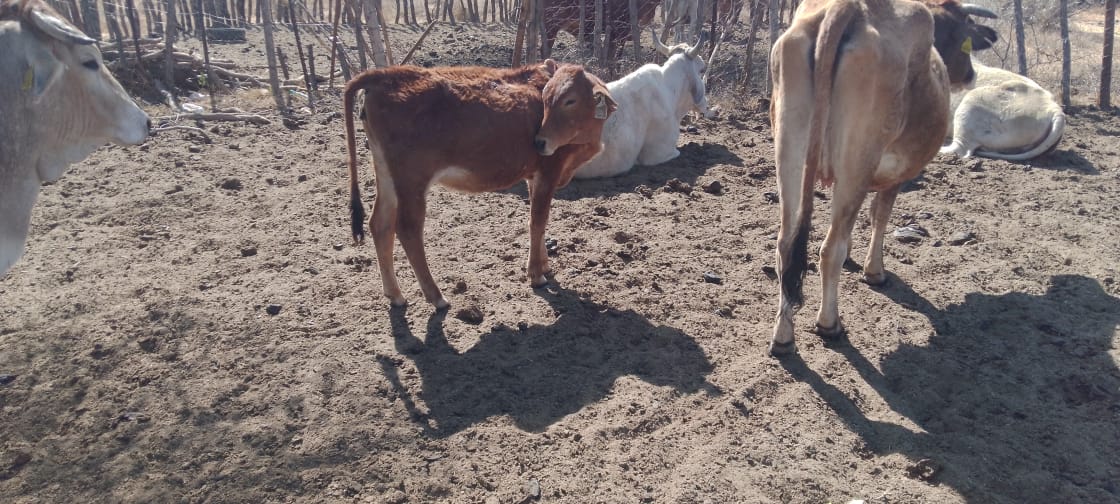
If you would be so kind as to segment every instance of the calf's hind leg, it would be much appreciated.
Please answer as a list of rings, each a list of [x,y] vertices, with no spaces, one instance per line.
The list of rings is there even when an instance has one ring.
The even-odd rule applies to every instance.
[[[426,299],[438,309],[445,309],[451,305],[443,296],[430,272],[423,243],[423,232],[426,209],[426,196],[427,188],[425,187],[413,193],[404,195],[400,198],[397,219],[397,231],[400,242],[411,265]]]
[[[393,244],[398,211],[398,198],[391,178],[380,170],[376,179],[377,185],[377,192],[373,212],[369,221],[370,230],[372,235],[383,285],[384,295],[390,299],[392,306],[405,306],[407,302],[401,292],[394,268],[394,249]]]

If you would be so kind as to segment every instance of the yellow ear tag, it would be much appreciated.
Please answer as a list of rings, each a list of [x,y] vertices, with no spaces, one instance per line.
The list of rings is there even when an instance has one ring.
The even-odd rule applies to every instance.
[[[33,84],[34,77],[33,68],[28,68],[24,75],[21,87],[22,91],[26,91],[30,90]]]
[[[970,55],[972,51],[972,41],[971,37],[966,37],[966,38],[961,47],[962,52],[966,54],[966,55]]]

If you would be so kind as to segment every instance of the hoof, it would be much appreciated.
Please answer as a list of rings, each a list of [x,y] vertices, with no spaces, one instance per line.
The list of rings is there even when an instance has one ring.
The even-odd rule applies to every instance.
[[[769,349],[769,353],[771,356],[778,357],[797,353],[797,348],[794,340],[785,343],[781,343],[774,341],[771,342]]]
[[[541,288],[547,286],[549,282],[548,278],[544,275],[540,275],[532,279],[531,284],[533,288]]]
[[[450,303],[441,295],[439,298],[432,302],[433,306],[435,307],[437,311],[442,311],[447,309],[450,307]]]
[[[391,306],[397,308],[402,308],[408,306],[408,301],[402,296],[395,297],[391,296],[386,296],[389,297]]]
[[[865,274],[861,277],[861,281],[870,286],[875,287],[880,287],[885,286],[888,282],[888,276],[884,273],[876,275],[871,275]]]
[[[820,324],[816,324],[814,332],[823,339],[830,340],[840,340],[846,335],[846,331],[843,326],[842,322],[838,321],[834,326],[829,328],[821,326]]]

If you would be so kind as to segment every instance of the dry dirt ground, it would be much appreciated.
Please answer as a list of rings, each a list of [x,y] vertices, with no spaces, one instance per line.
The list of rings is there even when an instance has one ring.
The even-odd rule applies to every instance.
[[[807,306],[798,316],[800,355],[777,360],[766,355],[778,288],[771,276],[777,213],[772,147],[766,115],[729,92],[715,100],[725,111],[683,136],[680,159],[608,180],[572,182],[555,200],[548,236],[555,240],[554,284],[534,291],[524,277],[528,212],[523,185],[501,193],[466,195],[435,189],[430,196],[426,241],[433,271],[454,306],[443,314],[426,305],[398,246],[398,269],[412,307],[392,311],[383,297],[372,247],[350,244],[339,99],[327,91],[317,114],[299,113],[297,129],[285,128],[265,98],[254,102],[273,124],[205,123],[209,141],[187,131],[163,131],[139,148],[105,147],[42,191],[25,257],[0,282],[0,372],[16,376],[0,387],[0,502],[199,502],[710,503],[801,502],[946,503],[1120,502],[1120,250],[1120,120],[1115,113],[1078,108],[1057,151],[1028,164],[939,158],[898,199],[891,225],[919,224],[930,234],[914,244],[887,239],[888,286],[871,289],[850,272],[841,281],[841,312],[850,334],[847,343],[826,344],[809,332],[820,294],[815,272],[807,282]],[[509,49],[484,41],[493,28],[440,28],[421,60],[499,64]],[[831,193],[818,196],[813,244],[822,238]],[[260,43],[215,47],[220,56],[259,56]],[[866,209],[857,226],[853,257],[863,258],[869,233]],[[373,202],[372,171],[364,167],[365,202]]]

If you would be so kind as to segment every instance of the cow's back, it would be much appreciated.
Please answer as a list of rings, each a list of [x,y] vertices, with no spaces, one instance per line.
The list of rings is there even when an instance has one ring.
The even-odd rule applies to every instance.
[[[398,170],[396,177],[436,172],[454,167],[480,174],[477,178],[487,180],[483,186],[469,181],[443,180],[444,185],[467,191],[493,190],[497,186],[510,186],[520,180],[537,165],[538,156],[533,148],[533,139],[543,118],[542,90],[549,76],[536,69],[505,70],[476,67],[446,67],[430,69],[415,67],[393,67],[372,71],[379,73],[362,85],[366,92],[365,121],[371,136],[390,164],[405,166],[427,166],[425,170]]]

